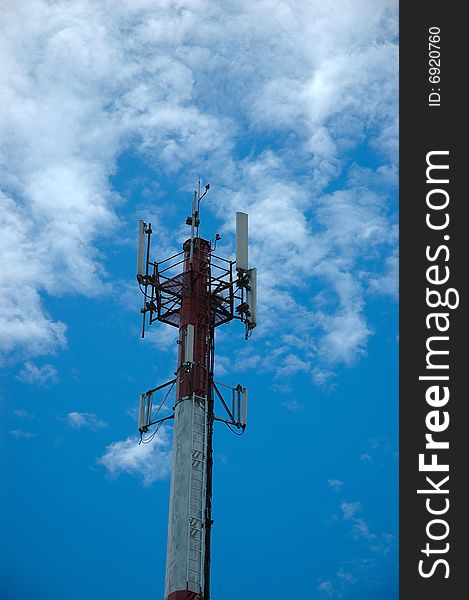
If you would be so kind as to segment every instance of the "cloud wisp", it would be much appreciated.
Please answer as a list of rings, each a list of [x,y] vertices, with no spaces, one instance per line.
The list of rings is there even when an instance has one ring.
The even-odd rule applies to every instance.
[[[341,490],[343,486],[343,482],[341,480],[337,479],[331,479],[327,480],[328,485],[335,491],[337,492]]]
[[[155,436],[152,442],[147,444],[138,444],[136,437],[129,437],[122,441],[114,442],[107,446],[103,455],[98,459],[98,463],[105,467],[111,477],[116,477],[121,473],[125,473],[142,478],[144,486],[148,487],[156,481],[167,478],[170,472],[171,454],[169,438],[165,429],[161,428]]]
[[[14,429],[16,430],[11,430],[10,433],[14,438],[18,440],[21,439],[30,439],[36,436],[35,435],[35,434],[31,432],[22,430]]]
[[[57,370],[52,365],[48,364],[41,367],[29,361],[27,361],[17,376],[17,379],[25,383],[32,385],[37,385],[47,387],[56,383],[58,378]]]
[[[108,426],[106,422],[100,419],[93,413],[81,412],[71,412],[67,414],[66,419],[67,424],[74,429],[80,430],[81,429],[98,430],[104,428]]]
[[[365,513],[365,507],[361,501],[352,501],[341,499],[338,506],[339,512],[333,515],[325,524],[342,530],[353,542],[354,549],[350,558],[346,560],[338,558],[338,564],[333,573],[319,579],[316,587],[319,597],[340,599],[348,596],[352,588],[370,589],[380,589],[383,584],[380,574],[382,565],[386,565],[389,570],[389,562],[394,560],[393,556],[396,546],[395,536],[385,531],[376,530],[371,524]],[[338,479],[327,479],[327,485],[336,492],[341,492],[344,487],[344,482]],[[370,440],[370,444],[377,447],[390,445],[388,440]]]

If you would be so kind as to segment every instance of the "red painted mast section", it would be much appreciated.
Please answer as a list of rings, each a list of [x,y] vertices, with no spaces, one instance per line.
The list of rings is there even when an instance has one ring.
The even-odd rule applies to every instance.
[[[179,332],[180,347],[179,352],[179,366],[183,365],[187,357],[184,356],[184,341],[188,324],[194,325],[194,363],[190,373],[186,373],[183,368],[178,375],[176,396],[177,400],[189,396],[193,393],[197,396],[206,397],[208,390],[208,355],[210,315],[210,304],[209,300],[210,286],[210,257],[211,253],[210,242],[199,238],[194,238],[194,244],[192,260],[192,268],[190,262],[190,248],[191,240],[187,240],[183,247],[185,251],[184,272],[184,283]]]

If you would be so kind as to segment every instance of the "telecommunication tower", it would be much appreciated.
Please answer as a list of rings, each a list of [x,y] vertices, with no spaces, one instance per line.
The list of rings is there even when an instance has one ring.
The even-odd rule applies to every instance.
[[[257,270],[248,266],[248,214],[241,212],[236,213],[236,260],[229,260],[216,255],[216,243],[221,237],[217,234],[213,242],[199,237],[200,203],[211,187],[207,184],[201,196],[199,180],[198,190],[194,192],[191,215],[185,220],[191,231],[180,252],[160,262],[150,261],[151,225],[139,220],[138,235],[137,279],[144,297],[142,312],[142,338],[145,333],[146,322],[160,321],[178,328],[178,361],[174,379],[141,394],[138,426],[142,442],[149,443],[163,422],[173,418],[173,449],[164,600],[210,600],[210,557],[212,517],[212,439],[214,422],[219,420],[241,435],[246,428],[247,389],[239,384],[235,388],[214,381],[215,328],[234,319],[239,320],[245,325],[246,340],[256,325]],[[171,415],[158,418],[160,410],[175,387],[176,393]],[[214,415],[216,399],[223,409],[223,417]],[[157,407],[154,400],[160,392],[164,397]],[[220,387],[229,390],[230,398],[223,397]]]

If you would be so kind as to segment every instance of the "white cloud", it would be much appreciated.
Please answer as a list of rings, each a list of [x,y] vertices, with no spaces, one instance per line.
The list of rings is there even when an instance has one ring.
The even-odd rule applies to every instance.
[[[350,589],[359,579],[356,575],[345,570],[341,567],[332,579],[322,581],[318,586],[318,590],[325,596],[332,598],[337,598],[339,599],[345,597]]]
[[[324,586],[317,588],[322,592],[332,598],[347,598],[353,586],[360,586],[362,595],[368,596],[376,588],[381,589],[382,583],[381,579],[377,574],[377,562],[375,557],[371,558],[354,558],[346,561],[342,561],[341,565],[332,577],[323,581]]]
[[[366,324],[365,317],[354,311],[343,314],[327,315],[322,315],[322,318],[326,332],[320,340],[319,353],[330,363],[342,362],[348,364],[356,360],[357,356],[363,353],[366,342],[371,332]]]
[[[343,482],[341,480],[335,479],[331,479],[327,480],[328,485],[334,489],[336,491],[340,491],[340,488],[341,490],[343,486]]]
[[[346,560],[341,560],[334,575],[330,574],[327,578],[321,578],[322,587],[318,587],[319,591],[333,598],[339,598],[348,597],[350,590],[353,586],[359,586],[364,590],[380,589],[383,583],[379,574],[379,565],[381,561],[387,561],[383,564],[388,564],[388,556],[395,547],[395,540],[394,536],[383,531],[379,532],[374,531],[366,519],[356,515],[364,510],[361,501],[349,502],[341,501],[340,506],[342,514],[341,520],[337,515],[333,515],[328,524],[341,524],[347,528],[350,536],[356,545],[352,553],[353,558]],[[343,481],[332,479],[327,482],[336,492],[342,489]],[[381,443],[381,440],[370,440],[370,444],[376,441]]]
[[[288,400],[290,401],[285,401],[281,404],[287,411],[295,413],[300,412],[304,409],[304,405],[303,405],[296,400]]]
[[[155,349],[166,354],[170,353],[174,356],[177,356],[178,347],[177,343],[178,339],[178,332],[177,328],[163,324],[163,325],[156,324],[153,328],[148,330],[145,334],[145,338],[147,338]]]
[[[357,582],[358,578],[354,575],[353,574],[346,571],[342,568],[341,567],[337,573],[337,577],[346,584],[350,584],[352,585]]]
[[[334,372],[329,369],[321,369],[317,367],[313,369],[313,379],[317,385],[322,386],[330,390],[335,386],[332,382],[335,376]]]
[[[32,0],[6,6],[0,27],[0,66],[4,79],[0,93],[0,178],[3,184],[0,253],[4,258],[0,271],[0,351],[40,355],[65,346],[66,326],[44,308],[44,295],[84,294],[93,297],[106,287],[105,257],[97,251],[98,239],[117,230],[120,201],[109,184],[119,155],[128,150],[138,153],[159,173],[177,177],[184,189],[195,173],[206,173],[217,193],[207,203],[223,222],[223,232],[232,232],[234,207],[248,209],[251,218],[252,264],[259,267],[259,337],[272,340],[272,331],[287,330],[293,318],[304,353],[298,354],[290,339],[281,376],[311,371],[324,361],[326,373],[337,363],[351,364],[364,353],[372,330],[364,315],[368,293],[395,294],[395,188],[397,129],[397,14],[394,0],[349,0],[337,11],[333,0],[322,2],[247,2],[218,5],[207,0],[157,3],[146,1],[101,3],[85,0],[51,2]],[[365,172],[350,163],[350,156],[359,146],[372,153],[378,166]],[[260,153],[240,154],[237,145],[254,135],[274,140]],[[328,301],[320,308],[308,300],[320,287],[328,291]],[[330,192],[326,187],[342,174],[341,189]]]
[[[0,251],[0,353],[4,354],[26,348],[30,354],[42,354],[50,349],[65,345],[65,324],[53,320],[43,308],[38,281],[49,279],[48,270],[50,266],[40,247],[34,243],[33,220],[24,206],[0,191]],[[0,181],[3,174],[0,166]],[[21,273],[21,283],[17,279]]]
[[[216,377],[222,377],[231,371],[232,371],[235,366],[229,357],[218,354],[215,360],[215,369]],[[239,362],[236,363],[239,365]]]
[[[340,505],[343,515],[343,519],[347,520],[351,519],[357,512],[361,510],[361,503],[359,502],[342,502]]]
[[[370,464],[382,464],[382,460],[387,462],[390,458],[396,459],[396,454],[393,450],[390,441],[386,438],[370,438],[368,442],[369,451],[362,453],[360,459],[362,462]]]
[[[287,375],[291,376],[299,372],[310,372],[310,363],[293,354],[289,354],[280,360],[280,365],[277,369],[278,378]]]
[[[362,517],[357,517],[357,513],[362,512],[362,506],[361,502],[341,502],[340,507],[342,514],[342,520],[350,525],[350,533],[353,539],[357,542],[365,542],[368,549],[375,554],[381,554],[385,557],[391,550],[394,543],[394,535],[384,532],[376,532],[371,529],[369,523]],[[328,484],[336,490],[335,480],[330,480]],[[336,574],[345,582],[348,577],[339,573]],[[329,523],[337,523],[339,519],[334,516]],[[341,488],[343,482],[339,482],[341,486],[337,486],[337,490]]]
[[[362,518],[354,519],[353,528],[353,532],[356,537],[361,538],[370,539],[374,535],[370,533],[368,525]]]
[[[318,589],[321,593],[325,594],[330,597],[336,594],[335,593],[335,592],[332,582],[328,580],[324,581],[321,581],[318,585]]]
[[[271,385],[271,388],[275,393],[280,394],[289,394],[293,393],[293,389],[291,385],[275,383]]]
[[[105,421],[98,419],[95,414],[91,413],[71,412],[67,414],[66,419],[67,423],[74,429],[80,429],[84,428],[87,429],[96,430],[107,427],[107,423]]]
[[[33,385],[36,384],[42,386],[46,386],[51,385],[57,382],[57,371],[52,365],[48,364],[40,367],[31,362],[27,361],[24,365],[17,377],[20,381]]]
[[[394,536],[385,532],[382,532],[378,534],[370,530],[368,523],[363,518],[358,518],[354,520],[352,531],[352,534],[356,540],[364,539],[368,543],[369,549],[374,553],[383,554],[385,557],[390,551],[394,542]]]
[[[31,432],[27,431],[19,430],[11,430],[10,433],[15,439],[29,439],[35,436],[35,434]]]
[[[117,476],[120,472],[124,472],[133,475],[142,477],[145,486],[149,486],[157,480],[166,478],[170,474],[171,454],[168,436],[165,429],[161,428],[151,443],[143,444],[138,444],[138,440],[134,437],[129,437],[124,440],[112,443],[106,447],[106,450],[102,457],[98,459],[98,463],[102,464],[112,476]]]
[[[368,442],[369,446],[374,449],[378,449],[385,453],[387,453],[391,451],[391,445],[388,439],[384,438],[371,438]]]
[[[398,297],[398,276],[399,262],[397,250],[385,259],[385,269],[382,274],[370,280],[369,284],[370,286],[370,290],[378,294],[388,295],[397,299]]]
[[[23,409],[15,409],[12,414],[16,417],[20,419],[29,420],[31,420],[35,418],[33,414]]]

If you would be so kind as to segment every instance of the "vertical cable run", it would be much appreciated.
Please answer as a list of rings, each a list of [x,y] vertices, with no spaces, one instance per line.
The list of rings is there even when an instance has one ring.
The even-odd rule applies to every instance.
[[[205,557],[204,561],[205,567],[204,593],[203,600],[210,600],[210,577],[211,555],[211,542],[212,514],[212,496],[213,474],[213,446],[212,442],[213,438],[214,407],[213,388],[214,348],[214,333],[213,320],[211,316],[209,327],[208,370],[207,403],[207,466],[205,514]]]

